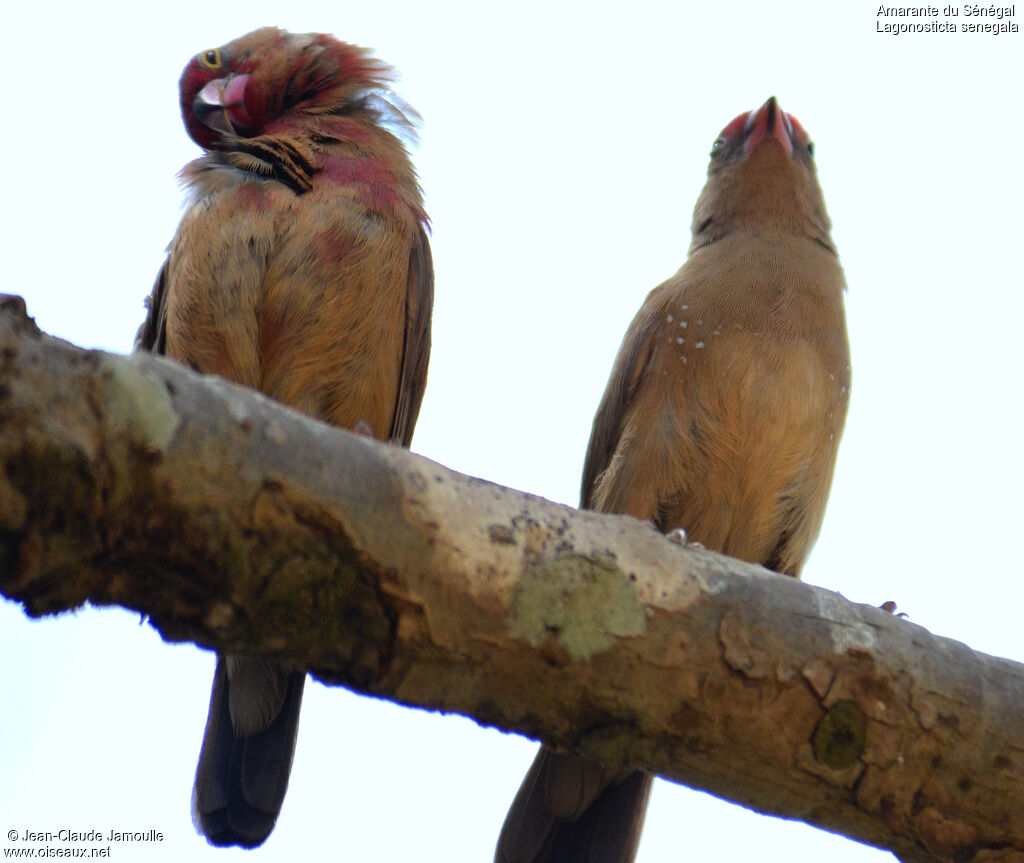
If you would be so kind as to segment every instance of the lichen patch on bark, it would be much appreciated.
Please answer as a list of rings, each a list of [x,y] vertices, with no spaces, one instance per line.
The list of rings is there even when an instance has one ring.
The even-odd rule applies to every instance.
[[[107,414],[115,423],[130,426],[131,436],[158,450],[165,450],[174,435],[181,421],[164,386],[150,374],[136,370],[130,363],[120,359],[115,362],[104,362],[103,366],[107,383]]]
[[[646,627],[644,607],[639,601],[627,575],[607,556],[585,556],[575,553],[564,553],[552,560],[529,568],[517,585],[508,623],[510,633],[536,647],[553,637],[573,661],[584,660],[612,646],[615,637],[642,635]]]

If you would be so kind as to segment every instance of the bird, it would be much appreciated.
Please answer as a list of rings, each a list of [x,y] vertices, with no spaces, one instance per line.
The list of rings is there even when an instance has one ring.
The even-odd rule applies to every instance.
[[[366,50],[321,33],[297,34],[268,26],[193,56],[179,78],[180,106],[187,133],[205,152],[181,170],[188,203],[147,302],[148,313],[136,336],[136,349],[163,354],[195,370],[247,386],[320,420],[408,448],[424,394],[430,349],[434,275],[422,194],[406,144],[415,141],[418,117],[391,89],[394,71]],[[294,754],[305,672],[265,657],[220,654],[217,658],[208,717],[193,788],[192,809],[196,828],[215,846],[257,847],[270,835],[282,807]]]
[[[648,519],[661,531],[782,574],[798,578],[821,527],[847,410],[852,375],[843,300],[846,285],[817,176],[813,144],[799,122],[772,99],[731,121],[713,143],[706,183],[694,208],[688,257],[676,274],[651,291],[626,332],[593,423],[581,481],[581,508]],[[542,745],[511,806],[496,846],[495,863],[630,863],[636,856],[652,781],[651,774],[629,768],[610,768],[571,753]]]

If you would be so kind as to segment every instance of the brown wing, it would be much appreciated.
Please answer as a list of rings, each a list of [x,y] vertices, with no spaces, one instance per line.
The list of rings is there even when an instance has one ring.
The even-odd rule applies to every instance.
[[[166,351],[166,273],[168,264],[166,260],[159,272],[150,295],[146,298],[147,316],[137,332],[135,339],[135,349],[148,351],[163,355]]]
[[[404,344],[396,407],[389,439],[406,447],[410,445],[425,389],[431,342],[431,320],[433,301],[434,278],[430,245],[424,228],[420,224],[417,236],[410,253],[407,288]]]
[[[592,508],[593,496],[598,480],[608,467],[618,445],[624,419],[635,395],[651,352],[651,339],[655,330],[654,321],[651,316],[645,314],[646,303],[629,326],[615,361],[609,381],[595,416],[582,474],[580,506],[585,509]]]

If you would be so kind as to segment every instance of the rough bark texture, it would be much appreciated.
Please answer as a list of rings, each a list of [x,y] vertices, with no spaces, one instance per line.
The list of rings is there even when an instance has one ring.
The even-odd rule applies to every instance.
[[[36,616],[83,604],[120,605],[146,613],[162,635],[235,652],[266,652],[310,669],[319,679],[424,708],[454,711],[616,764],[635,765],[767,813],[796,818],[893,851],[906,861],[1024,861],[1024,666],[981,654],[872,607],[851,604],[839,595],[704,551],[680,547],[637,520],[582,512],[450,471],[423,458],[315,423],[266,399],[151,356],[124,357],[82,350],[39,333],[17,297],[3,297],[0,311],[0,590]]]

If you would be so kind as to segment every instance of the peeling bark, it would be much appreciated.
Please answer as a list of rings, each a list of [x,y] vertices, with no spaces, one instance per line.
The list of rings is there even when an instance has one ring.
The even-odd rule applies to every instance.
[[[424,708],[459,712],[503,729],[519,731],[612,764],[636,766],[767,813],[795,818],[892,851],[905,861],[1024,861],[1024,665],[987,656],[875,608],[848,603],[842,596],[705,551],[681,547],[635,519],[582,512],[450,471],[422,457],[314,422],[260,396],[150,356],[124,357],[82,350],[39,333],[17,297],[3,297],[0,308],[0,590],[35,616],[71,609],[87,601],[142,611],[168,641],[190,641],[224,650],[270,654],[309,670],[323,681]]]

